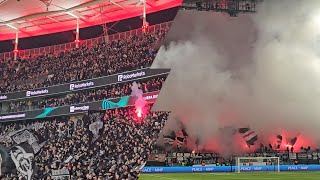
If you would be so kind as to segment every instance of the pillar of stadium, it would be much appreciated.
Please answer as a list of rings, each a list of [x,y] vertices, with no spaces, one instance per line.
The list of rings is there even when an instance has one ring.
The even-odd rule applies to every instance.
[[[14,51],[13,49],[14,55],[14,60],[18,59],[17,58],[18,52],[18,47],[19,37],[18,39],[19,35],[19,29],[16,27],[9,24],[4,24],[7,26],[15,30],[16,31],[15,35],[14,46]],[[4,22],[3,20],[2,22]]]
[[[16,33],[14,45],[14,52],[13,50],[14,54],[14,60],[18,59],[17,58],[18,52],[18,45],[19,37],[18,39],[19,34],[19,30],[17,29],[16,28]]]
[[[16,31],[15,35],[14,48],[14,52],[13,50],[14,54],[14,60],[18,59],[17,58],[18,52],[18,41],[19,29],[16,27],[12,25],[7,23],[3,20],[0,19],[0,22],[4,23],[5,25],[15,30]]]
[[[143,27],[145,27],[149,26],[149,25],[146,19],[146,0],[141,1],[143,2]]]
[[[76,44],[76,48],[79,48],[79,42],[80,44],[79,35],[79,17],[77,17],[76,22],[77,22],[76,29],[76,38],[75,42]]]
[[[71,16],[76,19],[76,32],[75,34],[76,38],[75,42],[76,44],[76,48],[79,48],[79,41],[80,43],[79,36],[79,32],[80,34],[79,27],[79,18],[81,18],[76,15],[70,12],[69,12],[65,9],[63,9],[67,12],[65,13]],[[60,8],[62,8],[61,6]]]

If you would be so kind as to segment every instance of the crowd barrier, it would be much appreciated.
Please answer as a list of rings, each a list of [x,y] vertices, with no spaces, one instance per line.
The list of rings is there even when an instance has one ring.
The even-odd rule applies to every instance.
[[[182,167],[176,166],[178,167],[144,167],[142,171],[144,173],[178,173],[199,172],[234,172],[238,170],[238,166],[204,166],[198,167],[200,166],[194,167]],[[280,165],[280,171],[320,171],[320,165]],[[243,171],[251,172],[256,171],[277,171],[277,167],[273,166],[242,166],[240,170]]]

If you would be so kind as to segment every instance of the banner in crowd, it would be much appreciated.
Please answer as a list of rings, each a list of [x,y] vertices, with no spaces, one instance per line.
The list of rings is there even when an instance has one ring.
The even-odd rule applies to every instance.
[[[52,170],[52,179],[57,180],[64,180],[64,179],[68,180],[70,176],[70,173],[68,169],[64,167],[64,168],[56,170]]]
[[[46,96],[66,93],[70,92],[77,91],[104,86],[111,84],[119,83],[128,81],[132,81],[140,79],[145,78],[162,75],[163,74],[167,74],[171,71],[168,69],[153,69],[147,68],[145,69],[141,69],[108,76],[87,80],[71,83],[53,86],[44,88],[40,88],[32,90],[15,92],[11,93],[4,94],[0,94],[0,102],[18,99],[22,99],[41,96]]]
[[[11,147],[0,147],[0,166],[1,168],[0,175],[13,174],[17,174],[27,180],[31,180],[34,173],[35,166],[34,161],[35,157],[41,149],[42,143],[43,138],[38,137],[38,135],[31,131],[25,128],[5,135],[5,139],[12,141],[15,145]]]
[[[58,107],[51,107],[39,110],[21,112],[5,114],[0,114],[0,121],[10,121],[30,119],[43,118],[56,116],[76,114],[80,113],[84,113],[90,110],[103,110],[116,108],[120,107],[133,106],[135,105],[135,100],[136,100],[134,96],[125,96],[123,97],[98,101],[85,103],[74,105]],[[144,99],[149,103],[154,103],[158,96],[159,92],[160,91],[153,91],[155,92],[151,92],[143,94]]]

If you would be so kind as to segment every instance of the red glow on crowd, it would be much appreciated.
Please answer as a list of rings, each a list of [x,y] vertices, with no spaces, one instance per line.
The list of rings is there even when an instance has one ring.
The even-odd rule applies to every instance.
[[[301,149],[301,147],[306,148],[309,146],[312,147],[314,147],[314,142],[313,144],[312,138],[310,138],[306,136],[299,134],[301,135],[298,135],[294,133],[293,134],[288,132],[283,132],[279,134],[282,136],[282,141],[279,148],[276,147],[278,143],[277,140],[276,136],[273,136],[269,141],[276,149],[281,150],[285,150],[289,149],[291,151],[293,147],[293,151],[295,152],[299,152]],[[293,145],[292,139],[296,137],[298,138],[296,140]]]
[[[137,109],[136,112],[138,118],[141,118],[142,116],[142,110],[141,109]]]

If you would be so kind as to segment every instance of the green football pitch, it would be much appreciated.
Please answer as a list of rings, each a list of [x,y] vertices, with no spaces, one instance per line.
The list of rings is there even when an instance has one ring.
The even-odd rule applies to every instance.
[[[260,172],[258,173],[204,173],[175,173],[153,174],[141,174],[139,180],[320,180],[320,172],[281,172],[277,173],[273,172]]]

